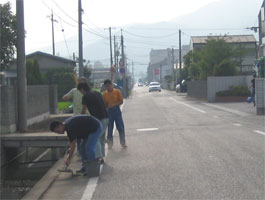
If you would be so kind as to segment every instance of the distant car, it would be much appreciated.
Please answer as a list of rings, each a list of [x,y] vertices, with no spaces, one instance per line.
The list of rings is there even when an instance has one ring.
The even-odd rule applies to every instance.
[[[187,92],[187,85],[186,80],[182,80],[181,84],[177,84],[176,87],[177,88],[175,88],[177,93],[182,93],[183,91],[183,93]]]
[[[143,87],[143,83],[138,83],[138,87]]]
[[[149,87],[149,92],[156,91],[162,92],[161,91],[161,87],[160,83],[156,82],[150,82]]]

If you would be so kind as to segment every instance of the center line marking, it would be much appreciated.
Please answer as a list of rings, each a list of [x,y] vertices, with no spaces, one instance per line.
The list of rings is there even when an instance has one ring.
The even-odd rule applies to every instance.
[[[176,102],[177,103],[182,104],[188,107],[193,109],[202,113],[206,113],[206,111],[199,109],[188,104],[184,103],[180,101],[175,100],[174,98],[169,98],[172,100]]]
[[[239,126],[243,126],[240,124],[234,124],[232,125]]]
[[[254,132],[265,136],[265,132],[260,131],[258,130],[254,130]]]
[[[157,128],[147,128],[143,129],[137,129],[137,131],[154,131],[159,129]]]

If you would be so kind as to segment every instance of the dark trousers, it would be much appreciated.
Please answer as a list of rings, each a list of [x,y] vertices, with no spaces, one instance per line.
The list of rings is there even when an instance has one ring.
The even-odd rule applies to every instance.
[[[115,106],[115,107],[108,109],[108,115],[109,119],[108,132],[107,138],[109,143],[113,144],[113,132],[114,123],[115,121],[116,127],[119,133],[120,143],[122,145],[126,145],[125,136],[125,132],[124,125],[122,117],[122,114],[119,106]]]

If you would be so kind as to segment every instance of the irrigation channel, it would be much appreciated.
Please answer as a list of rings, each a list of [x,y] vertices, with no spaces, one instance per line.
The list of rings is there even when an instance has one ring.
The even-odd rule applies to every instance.
[[[52,157],[51,153],[51,149],[37,148],[31,148],[27,151],[22,149],[21,148],[19,153],[10,160],[6,165],[1,168],[1,180],[0,189],[1,197],[0,199],[4,199],[8,200],[13,199],[20,199],[39,181],[42,177],[64,153],[65,149],[59,149],[60,153],[55,159],[51,159]]]
[[[55,163],[58,160],[63,156],[66,150],[66,146],[65,148],[57,148],[56,156],[53,155],[51,148],[19,148],[21,149],[9,148],[7,151],[7,162],[3,166],[1,163],[1,170],[0,193],[1,193],[0,200],[4,199],[8,200],[12,199],[22,199],[25,194],[40,180]],[[66,117],[50,118],[36,124],[34,124],[28,127],[28,132],[40,132],[49,130],[49,125],[52,120],[57,120],[64,121],[68,116]]]

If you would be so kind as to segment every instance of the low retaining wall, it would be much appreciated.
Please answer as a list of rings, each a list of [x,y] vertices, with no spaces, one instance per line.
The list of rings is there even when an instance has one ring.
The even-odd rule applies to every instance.
[[[248,97],[240,96],[216,96],[216,102],[246,102]]]

